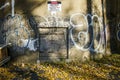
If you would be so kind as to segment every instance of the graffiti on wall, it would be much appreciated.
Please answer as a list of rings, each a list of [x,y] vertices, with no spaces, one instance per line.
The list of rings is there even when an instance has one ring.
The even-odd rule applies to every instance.
[[[0,7],[0,11],[1,10],[10,5],[10,3],[8,2],[6,3],[2,6]]]
[[[5,37],[6,44],[11,43],[13,44],[14,50],[20,50],[21,47],[23,51],[25,49],[23,48],[28,48],[30,50],[36,51],[38,45],[35,45],[35,44],[38,40],[38,38],[36,38],[34,39],[31,35],[31,27],[29,30],[29,26],[30,26],[37,29],[36,30],[40,27],[69,27],[70,35],[70,39],[77,49],[83,51],[90,51],[99,53],[103,53],[105,50],[106,43],[105,39],[105,35],[106,31],[104,30],[103,21],[102,23],[102,18],[97,15],[94,15],[79,13],[72,14],[72,15],[66,18],[62,18],[62,17],[56,15],[52,15],[45,17],[39,16],[35,16],[32,18],[30,18],[29,23],[26,23],[26,20],[24,20],[24,17],[18,14],[14,14],[14,9],[15,1],[13,0],[11,0],[11,4],[12,9],[11,11],[12,13],[11,15],[7,15],[5,18],[3,25],[2,25],[4,29],[3,29],[5,32],[4,38]],[[4,8],[6,6],[10,5],[9,3],[7,3],[0,8],[0,9]],[[119,35],[120,37],[120,30],[119,32],[118,30],[117,35],[118,40],[120,40]],[[102,11],[101,8],[102,10],[101,6],[98,6],[98,10],[96,11]],[[93,13],[96,13],[95,9],[97,8],[93,9]],[[36,33],[37,33],[37,31],[33,31]],[[94,7],[96,6],[95,4]],[[3,34],[2,32],[1,34]],[[32,25],[29,25],[30,24]],[[64,31],[63,32],[64,34]]]
[[[100,53],[104,53],[106,44],[106,38],[105,40],[106,30],[105,32],[102,20],[102,17],[100,17],[97,15],[93,15],[87,14],[87,15],[80,13],[75,13],[77,14],[73,14],[67,21],[64,20],[67,20],[60,17],[54,16],[48,16],[47,18],[43,17],[44,21],[39,23],[39,25],[38,23],[39,27],[59,27],[63,26],[70,27],[70,38],[77,49],[81,50],[82,51],[88,51],[88,50],[93,52]]]
[[[13,50],[18,50],[18,51],[22,49],[23,49],[23,48],[28,46],[30,40],[28,39],[30,39],[31,35],[30,36],[30,31],[27,27],[27,25],[25,25],[24,21],[21,15],[17,14],[16,13],[14,17],[11,16],[11,14],[9,15],[7,15],[4,20],[3,25],[5,37],[6,39],[5,38],[6,44],[12,43],[13,47]],[[25,46],[23,43],[23,38],[24,40],[27,39],[29,40],[25,43],[27,43]]]
[[[64,27],[62,26],[67,27],[69,26],[69,22],[64,19],[64,18],[57,16],[56,16],[51,15],[46,17],[38,16],[32,16],[35,18],[31,18],[31,22],[29,22],[33,25],[36,24],[38,28],[41,27]],[[34,19],[36,20],[33,20]]]
[[[70,34],[70,38],[72,42],[75,46],[78,49],[82,51],[91,51],[99,53],[103,53],[105,50],[105,33],[102,21],[102,18],[97,15],[93,15],[87,14],[87,15],[80,13],[76,13],[71,16],[70,19],[67,20],[60,17],[54,16],[48,16],[47,18],[43,17],[38,17],[40,18],[36,19],[37,27],[69,27]],[[31,50],[35,51],[37,50],[35,45],[33,44],[39,39],[32,39],[30,31],[27,24],[25,24],[24,20],[21,15],[15,14],[14,18],[11,17],[11,15],[9,15],[5,18],[4,23],[4,29],[6,32],[6,43],[12,43],[15,47],[19,46],[20,47],[25,47],[30,49]],[[35,24],[33,20],[31,24]],[[32,45],[31,47],[29,46]]]
[[[51,15],[46,17],[37,16],[39,17],[35,20],[32,20],[33,18],[31,19],[32,21],[27,24],[25,22],[24,17],[18,14],[14,14],[14,9],[15,1],[13,0],[11,1],[12,7],[12,13],[11,15],[7,15],[7,18],[6,16],[3,24],[5,33],[6,43],[12,43],[15,48],[15,50],[17,50],[16,48],[18,47],[23,48],[21,47],[28,48],[35,51],[37,50],[34,44],[39,39],[33,39],[31,36],[31,32],[28,25],[31,24],[33,24],[33,27],[37,26],[38,27],[69,27],[70,34],[70,38],[72,42],[75,46],[78,49],[82,51],[91,51],[99,53],[103,53],[105,50],[106,43],[105,38],[105,32],[102,20],[102,18],[97,15],[93,15],[89,14],[86,15],[82,13],[78,13],[72,14],[69,18],[63,18],[59,16],[55,15]],[[118,41],[119,39],[120,31],[118,31],[117,35]],[[5,6],[9,5],[10,4],[6,3]],[[99,8],[101,8],[100,6]],[[36,29],[38,29],[37,27]]]
[[[117,27],[118,27],[117,34],[117,40],[120,41],[120,22]]]
[[[105,36],[104,29],[102,21],[102,18],[97,16],[98,15],[91,15],[89,14],[85,15],[81,13],[75,13],[77,14],[73,14],[70,19],[70,24],[72,25],[72,29],[70,31],[70,36],[72,41],[76,47],[78,49],[83,51],[87,51],[87,50],[99,53],[103,53],[105,50]]]

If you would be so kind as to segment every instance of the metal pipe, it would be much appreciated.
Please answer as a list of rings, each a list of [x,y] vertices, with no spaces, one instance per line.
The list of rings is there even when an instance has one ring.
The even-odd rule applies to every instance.
[[[12,7],[12,17],[14,17],[14,12],[15,0],[13,0],[11,1]]]

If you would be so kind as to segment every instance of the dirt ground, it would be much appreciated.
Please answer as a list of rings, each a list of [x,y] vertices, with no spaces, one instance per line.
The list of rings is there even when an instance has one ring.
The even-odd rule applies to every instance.
[[[9,64],[5,64],[5,65],[0,67],[0,80],[119,80],[120,78],[120,55],[116,54],[113,54],[113,55],[106,57],[103,58],[99,60],[94,60],[82,63],[80,61],[76,61],[68,63],[62,62],[52,63],[48,63],[32,64],[26,63],[28,64],[21,63],[23,64],[16,64],[12,62],[7,63]]]

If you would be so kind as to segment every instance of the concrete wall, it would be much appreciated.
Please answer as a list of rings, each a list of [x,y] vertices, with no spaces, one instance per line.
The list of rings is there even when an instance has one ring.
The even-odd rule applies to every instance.
[[[33,59],[33,54],[34,56],[34,60],[38,59],[38,53],[40,48],[40,55],[46,56],[48,57],[41,57],[41,59],[51,59],[49,60],[55,59],[68,58],[72,60],[78,59],[82,61],[87,60],[91,58],[100,58],[104,55],[112,53],[111,52],[111,44],[110,40],[114,38],[111,37],[113,31],[111,32],[109,28],[110,28],[107,22],[107,21],[109,17],[106,17],[106,13],[111,13],[107,11],[111,8],[108,9],[112,3],[108,3],[111,1],[103,0],[104,10],[104,16],[102,10],[102,4],[101,0],[58,0],[62,2],[62,11],[57,13],[56,17],[50,15],[50,13],[47,9],[47,0],[16,0],[15,8],[15,12],[21,14],[19,15],[24,17],[20,20],[19,17],[14,18],[14,20],[11,18],[7,18],[4,22],[4,27],[7,31],[7,34],[6,39],[7,43],[11,42],[15,46],[9,49],[13,52],[17,51],[17,53],[12,54],[12,56],[24,54],[24,59],[28,61],[32,61],[30,60]],[[17,32],[20,33],[16,36],[15,28],[21,25],[21,21],[27,31],[25,31],[21,29]],[[2,11],[0,13],[4,13],[0,15],[2,17],[3,17],[9,13],[11,12],[11,8],[7,7]],[[48,26],[57,27],[68,27],[69,34],[67,34],[66,29],[67,28],[37,28],[41,26],[44,27]],[[38,38],[40,38],[40,47],[39,49],[39,45]],[[22,47],[27,47],[28,49],[27,50]],[[30,53],[32,49],[35,52]],[[68,40],[66,36],[66,35],[66,33],[69,38]],[[6,2],[10,2],[10,0],[6,0]],[[13,27],[10,31],[9,27]],[[38,36],[38,33],[42,34],[40,35],[42,36]],[[103,18],[105,21],[105,23],[103,23]],[[69,47],[69,49],[67,52],[67,47]],[[21,61],[21,58],[18,59]],[[29,42],[29,44],[25,43]],[[28,59],[28,55],[29,53],[29,57]],[[30,16],[33,15],[33,17]],[[81,25],[76,25],[79,24]],[[22,32],[22,37],[21,35]],[[33,46],[32,48],[30,47]]]

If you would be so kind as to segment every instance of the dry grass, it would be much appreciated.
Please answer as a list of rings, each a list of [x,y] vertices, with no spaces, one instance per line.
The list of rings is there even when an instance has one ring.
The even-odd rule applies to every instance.
[[[100,60],[90,61],[82,63],[79,61],[72,62],[68,63],[63,62],[55,63],[49,63],[31,64],[12,64],[12,62],[3,66],[4,67],[0,67],[0,80],[120,80],[120,55],[116,54],[114,54],[108,57],[103,58]]]

